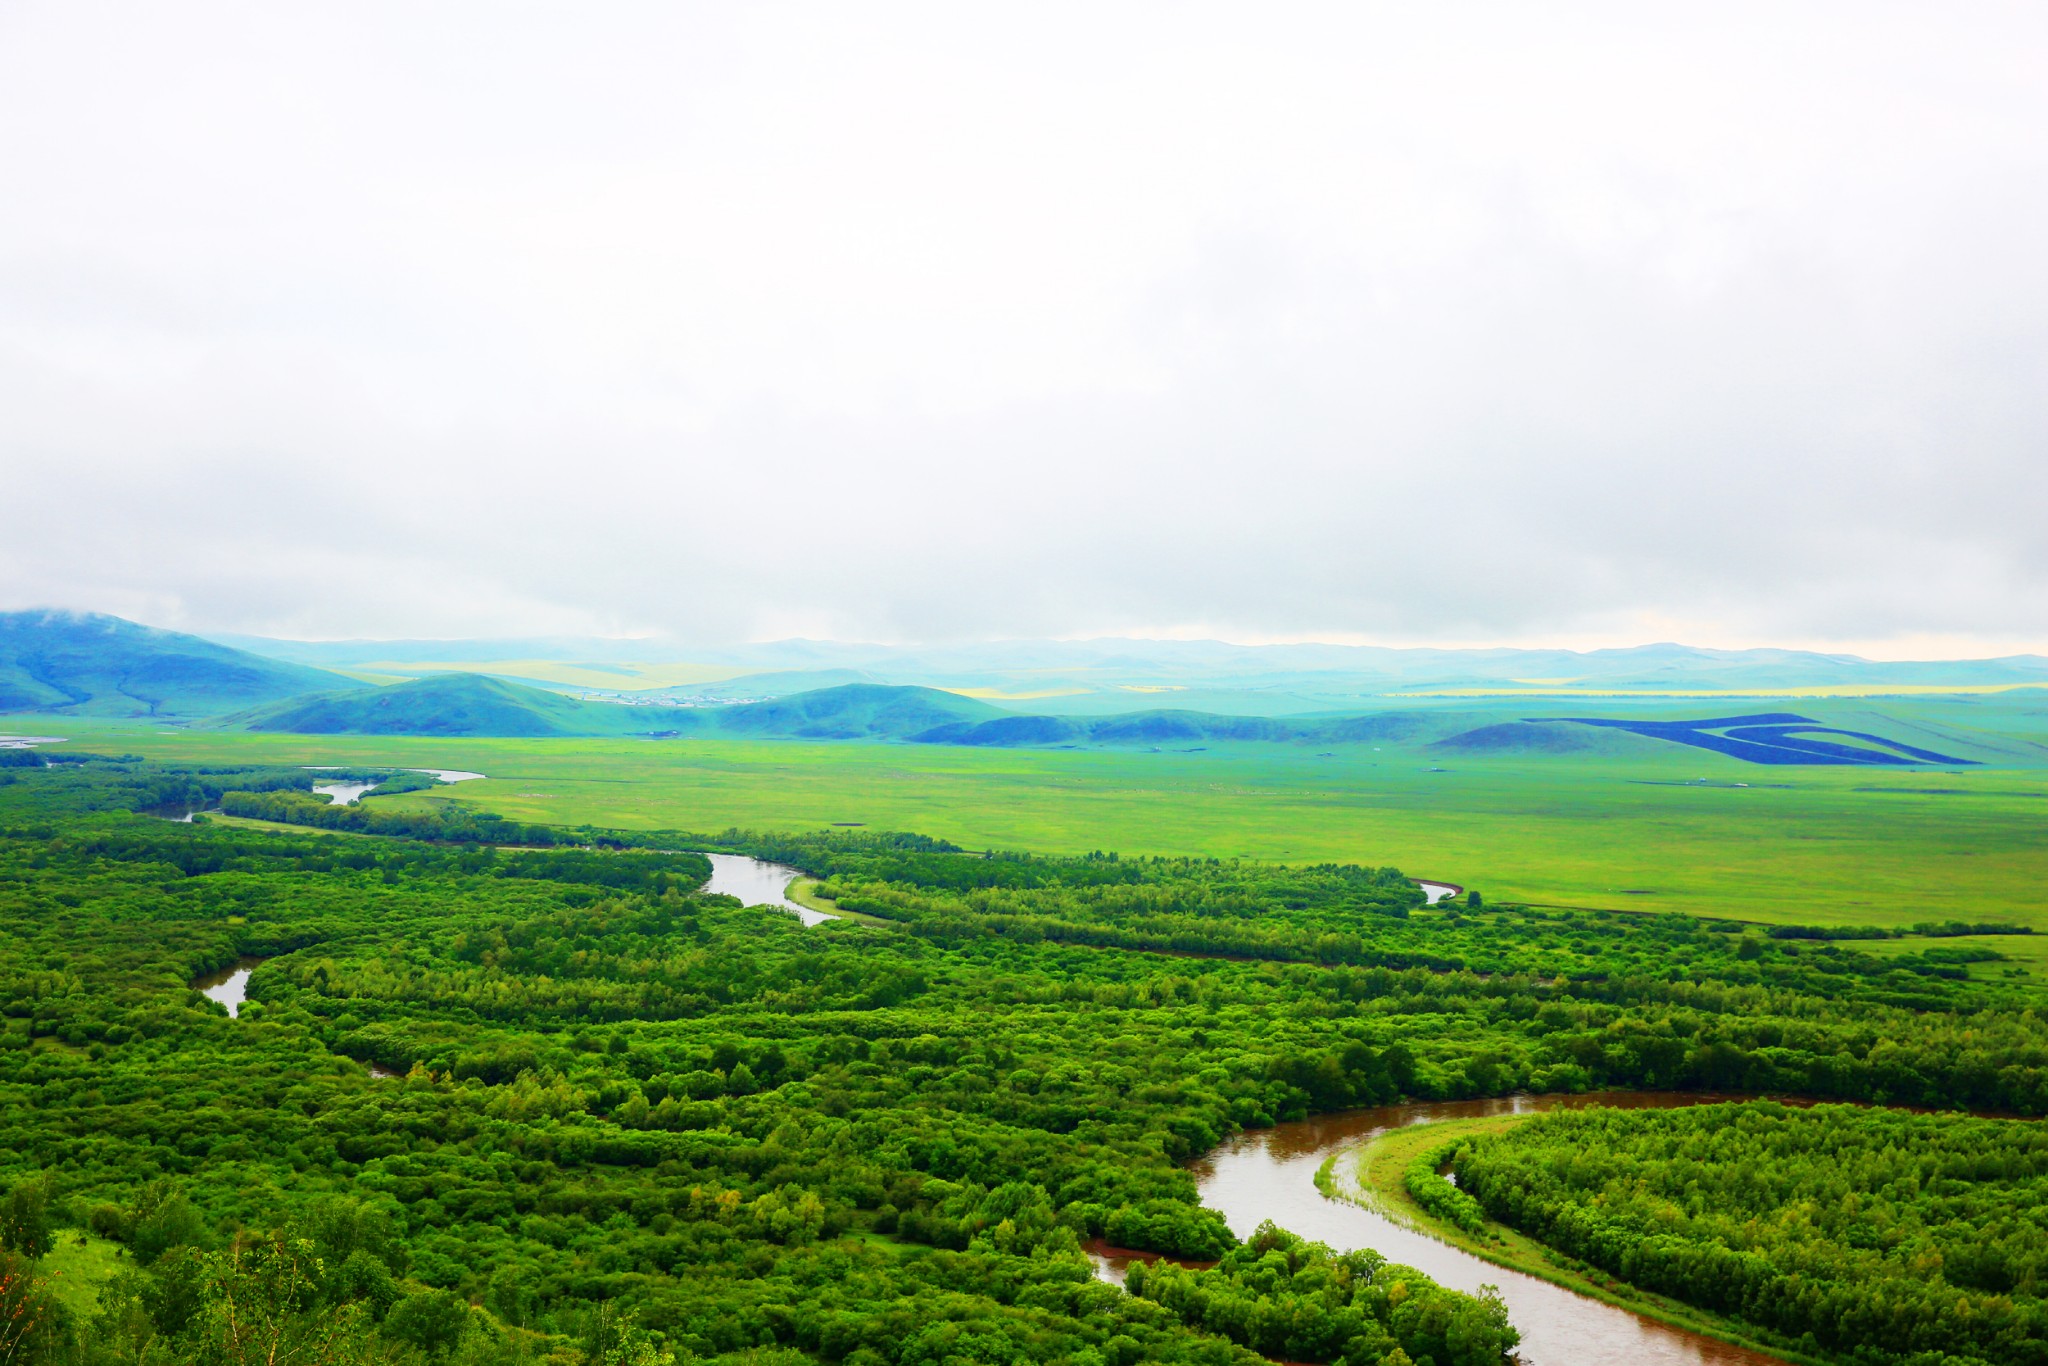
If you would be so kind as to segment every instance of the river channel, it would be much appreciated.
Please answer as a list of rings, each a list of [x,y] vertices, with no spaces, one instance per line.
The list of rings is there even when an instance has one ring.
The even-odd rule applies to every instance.
[[[1780,1358],[1694,1334],[1573,1293],[1542,1279],[1487,1262],[1366,1208],[1323,1196],[1313,1180],[1323,1162],[1336,1155],[1340,1188],[1352,1185],[1345,1155],[1391,1129],[1447,1119],[1603,1105],[1621,1108],[1670,1108],[1727,1098],[1708,1095],[1613,1092],[1579,1096],[1547,1095],[1389,1106],[1287,1123],[1241,1135],[1192,1164],[1204,1203],[1222,1212],[1234,1233],[1245,1238],[1264,1220],[1342,1251],[1370,1247],[1395,1262],[1414,1266],[1445,1286],[1470,1293],[1487,1284],[1499,1287],[1511,1321],[1522,1332],[1521,1366],[1784,1366]],[[1097,1256],[1098,1273],[1120,1283],[1131,1259],[1128,1255]]]
[[[1673,1108],[1727,1098],[1714,1095],[1612,1092],[1583,1095],[1516,1096],[1473,1101],[1416,1103],[1363,1110],[1286,1123],[1240,1135],[1191,1164],[1204,1203],[1221,1212],[1238,1237],[1248,1237],[1264,1220],[1342,1251],[1368,1247],[1462,1292],[1496,1285],[1521,1336],[1520,1366],[1785,1366],[1780,1358],[1691,1333],[1573,1293],[1536,1277],[1485,1261],[1372,1210],[1322,1195],[1313,1179],[1324,1161],[1336,1156],[1340,1187],[1352,1185],[1345,1155],[1395,1128],[1450,1119],[1606,1105],[1618,1108]],[[785,896],[797,870],[740,855],[711,853],[712,875],[704,890],[787,911],[811,926],[836,917],[799,906]],[[238,1016],[251,970],[261,959],[245,958],[192,984]],[[1096,1257],[1100,1276],[1121,1284],[1133,1255],[1112,1253]],[[1432,901],[1458,890],[1447,884],[1424,883]]]
[[[1313,1180],[1323,1162],[1337,1155],[1340,1186],[1352,1185],[1343,1155],[1396,1128],[1448,1119],[1604,1105],[1620,1108],[1673,1108],[1727,1098],[1707,1094],[1611,1092],[1586,1095],[1517,1096],[1473,1101],[1420,1103],[1383,1107],[1282,1124],[1241,1135],[1192,1164],[1204,1203],[1222,1213],[1235,1234],[1246,1238],[1265,1220],[1343,1251],[1370,1246],[1393,1261],[1413,1266],[1447,1287],[1470,1293],[1485,1285],[1497,1286],[1523,1339],[1519,1352],[1521,1366],[1785,1366],[1780,1358],[1685,1331],[1573,1293],[1542,1279],[1485,1261],[1369,1209],[1323,1196]],[[785,894],[797,870],[740,855],[708,854],[714,871],[704,890],[790,911],[810,926],[834,917],[797,906]],[[1131,1256],[1097,1255],[1098,1273],[1121,1284]],[[1431,904],[1463,889],[1449,883],[1421,882]]]
[[[794,914],[807,926],[838,918],[828,913],[811,910],[789,900],[785,894],[789,884],[800,875],[795,869],[740,855],[710,853],[706,855],[712,866],[712,875],[704,888],[705,892],[734,896],[747,906],[766,905]]]

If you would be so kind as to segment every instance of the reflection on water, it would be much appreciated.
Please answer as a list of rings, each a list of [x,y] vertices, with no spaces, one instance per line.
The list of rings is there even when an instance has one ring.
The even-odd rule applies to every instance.
[[[1390,1106],[1285,1124],[1239,1136],[1192,1165],[1205,1204],[1220,1211],[1238,1237],[1249,1236],[1263,1220],[1341,1250],[1371,1247],[1396,1262],[1414,1266],[1447,1287],[1471,1293],[1488,1284],[1499,1287],[1513,1323],[1523,1334],[1519,1360],[1526,1366],[1784,1366],[1779,1358],[1676,1329],[1573,1293],[1541,1279],[1487,1262],[1357,1205],[1324,1197],[1313,1182],[1324,1160],[1353,1149],[1394,1128],[1445,1119],[1603,1105],[1621,1108],[1669,1108],[1728,1098],[1709,1095],[1608,1093],[1583,1096],[1520,1096],[1486,1100]],[[1105,1279],[1121,1280],[1129,1259],[1101,1246],[1092,1250]],[[1348,1186],[1347,1158],[1339,1157],[1337,1169]]]
[[[741,855],[708,853],[714,872],[704,888],[707,892],[735,896],[746,906],[765,905],[788,911],[797,916],[806,926],[837,918],[827,913],[810,910],[787,899],[786,890],[791,881],[800,875],[796,870]]]
[[[316,794],[326,796],[332,805],[345,805],[354,803],[365,793],[377,786],[375,781],[369,782],[352,782],[316,783],[311,790]]]
[[[1462,890],[1458,885],[1417,879],[1416,883],[1426,894],[1426,905],[1432,906],[1447,897],[1453,896]]]
[[[254,967],[265,960],[255,957],[243,957],[232,966],[196,979],[190,985],[208,997],[225,1005],[231,1017],[238,1017],[246,995],[246,986]]]

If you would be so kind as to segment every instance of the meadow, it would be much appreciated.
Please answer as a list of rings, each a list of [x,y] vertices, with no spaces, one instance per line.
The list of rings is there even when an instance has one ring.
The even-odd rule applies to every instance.
[[[1840,942],[1687,917],[1519,905],[1497,892],[1436,903],[1390,865],[977,853],[925,836],[854,828],[798,833],[701,830],[737,813],[711,782],[811,780],[804,802],[875,800],[908,783],[950,784],[969,819],[1025,830],[1034,802],[1095,801],[1137,835],[1147,813],[1207,811],[1218,827],[1265,796],[1310,812],[1383,793],[1371,766],[1405,767],[1411,800],[1464,768],[1338,755],[1311,785],[1290,750],[1155,755],[840,745],[263,739],[74,728],[77,751],[208,750],[182,765],[106,760],[0,770],[0,1117],[0,1278],[28,1297],[34,1366],[271,1359],[460,1366],[1004,1362],[1329,1362],[1337,1366],[1499,1366],[1517,1337],[1504,1299],[1459,1294],[1364,1250],[1334,1256],[1274,1228],[1232,1233],[1184,1163],[1237,1131],[1367,1104],[1627,1090],[1773,1095],[2036,1116],[2048,1112],[2037,986],[1946,935]],[[1986,1275],[2041,1263],[2039,1236],[2003,1229],[1999,1266],[1899,1281],[1892,1263],[1848,1257],[1840,1296],[1887,1303],[1882,1351],[1853,1353],[1774,1276],[1769,1316],[1717,1299],[1659,1312],[1805,1360],[1920,1366],[1927,1336],[1974,1334],[1951,1366],[2048,1362],[2048,1317],[2030,1274],[2003,1292]],[[858,918],[812,927],[697,890],[711,865],[694,847],[747,853],[806,873],[808,894]],[[334,807],[312,795],[305,763],[475,768],[497,777]],[[643,832],[564,829],[516,818],[518,792],[563,814],[595,791]],[[1090,1275],[1089,1240],[1201,1263],[1131,1273],[1127,1295]],[[236,1017],[187,985],[235,962],[255,965]],[[1647,802],[1792,792],[1637,778]],[[1470,769],[1506,793],[1535,770],[1497,758]],[[1832,1256],[1864,1235],[1847,1224],[1785,1254]],[[1678,1293],[1624,1259],[1603,1272],[1650,1295]],[[272,1326],[259,1354],[237,1346],[252,1302]],[[213,802],[237,818],[149,819]],[[1154,759],[1153,786],[1110,785]],[[1585,755],[1559,768],[1595,792]],[[1809,797],[1886,797],[1822,783]]]
[[[837,827],[917,831],[976,849],[1220,856],[1300,863],[1351,860],[1481,889],[1487,897],[1550,905],[1711,915],[1778,924],[1905,926],[1931,920],[2003,921],[2048,928],[2040,889],[2048,879],[2048,770],[1981,766],[1953,771],[1759,767],[1706,751],[1648,744],[1625,752],[1445,756],[1421,748],[1348,746],[1323,754],[1289,745],[1210,746],[1198,752],[975,749],[927,745],[766,740],[497,739],[258,735],[72,719],[50,724],[75,747],[197,763],[392,764],[473,769],[490,777],[421,795],[380,799],[380,805],[476,804],[520,821],[624,828],[804,830]],[[1996,946],[2039,962],[2018,940]]]

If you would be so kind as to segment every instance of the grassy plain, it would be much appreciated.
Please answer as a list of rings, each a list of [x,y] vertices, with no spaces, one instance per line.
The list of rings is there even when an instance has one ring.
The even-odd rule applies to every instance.
[[[98,1297],[101,1287],[123,1271],[135,1269],[135,1263],[120,1243],[82,1232],[73,1227],[58,1230],[54,1247],[40,1260],[41,1271],[49,1277],[53,1294],[79,1321],[87,1320],[98,1311]]]
[[[1480,889],[1489,897],[1629,910],[1666,909],[1779,923],[1902,925],[1950,918],[2048,924],[2048,770],[1983,768],[1951,773],[1754,766],[1690,748],[1626,756],[1431,756],[1396,748],[1349,747],[1324,757],[1290,745],[1241,745],[1180,754],[1101,750],[990,750],[903,744],[709,740],[505,739],[269,735],[171,730],[140,723],[22,718],[9,728],[72,737],[72,746],[194,762],[358,763],[470,769],[490,777],[395,803],[471,802],[520,820],[646,828],[817,828],[840,824],[921,831],[973,848],[1242,856],[1271,861],[1363,861]],[[2007,939],[1994,945],[2048,970],[2048,950]]]

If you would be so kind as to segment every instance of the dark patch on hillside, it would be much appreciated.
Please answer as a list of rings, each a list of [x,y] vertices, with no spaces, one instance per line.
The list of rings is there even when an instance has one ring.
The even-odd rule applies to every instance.
[[[1186,746],[1191,743],[1352,744],[1409,739],[1425,732],[1426,720],[1415,712],[1339,718],[1281,718],[1229,715],[1177,710],[1156,710],[1094,717],[1003,716],[976,723],[951,723],[909,737],[913,742],[988,747],[1022,747],[1038,745]]]
[[[1614,729],[1718,752],[1747,762],[1770,765],[1827,765],[1910,766],[1916,764],[1975,765],[1976,761],[1933,752],[1865,732],[1828,727],[1797,714],[1781,712],[1677,722],[1587,718],[1532,718],[1527,724],[1567,724]],[[1867,742],[1866,746],[1844,744],[1821,737],[1836,736]]]

